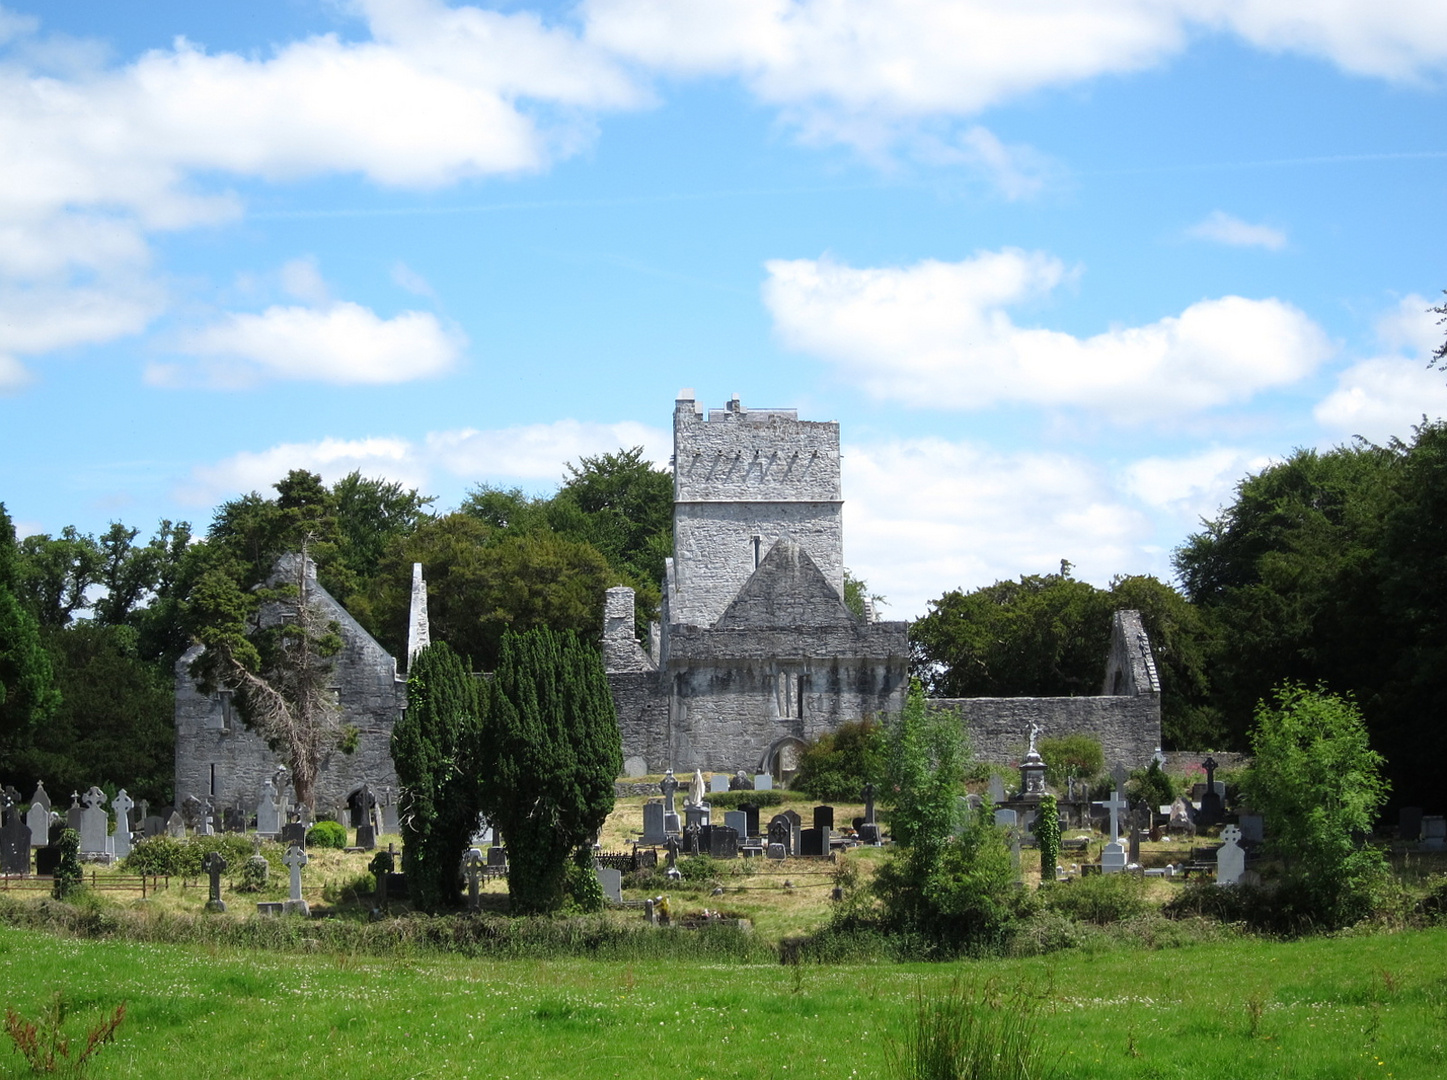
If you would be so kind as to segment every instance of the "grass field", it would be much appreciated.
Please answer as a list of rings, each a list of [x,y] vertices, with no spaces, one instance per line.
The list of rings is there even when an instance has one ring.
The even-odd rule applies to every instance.
[[[36,931],[0,927],[0,978],[6,1005],[34,1018],[57,988],[73,1006],[72,1032],[124,1001],[129,1011],[117,1044],[101,1051],[93,1077],[198,1078],[225,1077],[443,1077],[840,1078],[886,1076],[886,1043],[900,1037],[917,993],[938,994],[958,978],[980,999],[1023,993],[1039,1001],[1039,1038],[1065,1078],[1436,1078],[1447,1071],[1447,929],[1281,943],[1247,940],[1155,951],[1130,949],[930,966],[743,965],[669,961],[621,964],[586,961],[482,961],[443,956],[383,961],[325,952],[288,953],[72,939]],[[6,1046],[0,1053],[0,1070],[24,1076],[22,1060]]]

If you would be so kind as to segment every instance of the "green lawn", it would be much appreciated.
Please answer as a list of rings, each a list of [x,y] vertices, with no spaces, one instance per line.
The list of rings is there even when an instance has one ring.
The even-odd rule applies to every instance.
[[[931,994],[958,977],[981,993],[1023,987],[1042,997],[1041,1038],[1067,1078],[1443,1077],[1447,1067],[1447,929],[1279,944],[1248,941],[1157,951],[1133,950],[930,966],[747,966],[693,962],[487,961],[431,955],[408,961],[366,959],[332,953],[288,954],[117,941],[84,941],[0,927],[0,977],[6,1004],[34,1017],[55,988],[74,1006],[73,1032],[125,999],[129,1009],[118,1044],[101,1051],[92,1076],[148,1078],[276,1077],[319,1078],[485,1077],[797,1078],[885,1076],[885,1041],[900,1034],[918,988]],[[0,1067],[25,1076],[6,1039]]]

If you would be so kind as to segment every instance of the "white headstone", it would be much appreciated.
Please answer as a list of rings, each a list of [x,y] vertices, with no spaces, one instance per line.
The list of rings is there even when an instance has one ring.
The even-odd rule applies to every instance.
[[[1236,885],[1240,880],[1245,868],[1245,852],[1238,844],[1242,832],[1237,825],[1227,825],[1222,830],[1221,835],[1223,843],[1217,852],[1217,862],[1216,885]]]
[[[282,861],[290,870],[290,895],[285,907],[285,912],[309,913],[307,904],[302,895],[301,870],[309,861],[305,851],[301,847],[294,845],[289,848]]]
[[[134,808],[134,803],[129,797],[125,789],[121,789],[111,802],[116,818],[115,830],[112,838],[114,856],[119,859],[127,857],[131,849],[130,810]]]
[[[1117,840],[1113,840],[1102,849],[1101,864],[1102,872],[1108,874],[1122,872],[1127,866],[1127,855],[1125,846]]]
[[[729,791],[729,775],[722,773],[714,773],[710,775],[709,786],[709,793],[725,793]]]
[[[608,867],[598,867],[596,873],[605,898],[609,901],[615,903],[622,903],[622,872],[616,868]]]
[[[281,816],[278,804],[276,787],[271,779],[267,779],[262,785],[257,812],[257,832],[264,836],[274,836],[280,832],[281,824]]]
[[[40,782],[37,787],[26,816],[26,823],[31,831],[31,847],[42,847],[48,845],[48,832],[51,819],[51,807],[49,798]]]
[[[107,801],[103,792],[97,786],[92,786],[82,797],[83,808],[80,824],[80,853],[86,855],[105,855],[107,850],[107,838],[109,834],[109,823],[105,808]]]
[[[755,790],[773,790],[773,778],[771,773],[759,773],[755,775]]]
[[[1017,824],[1018,819],[1016,810],[1011,809],[997,809],[994,813],[995,825],[1000,826],[1014,828]]]

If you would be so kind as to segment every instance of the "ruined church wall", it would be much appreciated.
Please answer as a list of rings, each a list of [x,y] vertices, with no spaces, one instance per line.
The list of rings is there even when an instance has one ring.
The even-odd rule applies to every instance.
[[[1159,697],[1154,694],[1134,696],[1069,697],[1063,698],[995,698],[929,699],[930,709],[957,711],[963,718],[977,759],[998,763],[1016,763],[1024,754],[1031,722],[1041,726],[1044,739],[1076,734],[1090,735],[1101,742],[1107,769],[1119,763],[1130,769],[1147,765],[1160,743],[1161,734]]]

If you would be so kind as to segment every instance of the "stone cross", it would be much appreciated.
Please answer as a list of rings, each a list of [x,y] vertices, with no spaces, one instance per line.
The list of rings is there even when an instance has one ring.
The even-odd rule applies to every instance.
[[[1206,771],[1207,777],[1207,789],[1214,792],[1214,772],[1219,766],[1213,757],[1208,756],[1201,764]]]
[[[862,796],[865,805],[864,822],[867,824],[874,824],[876,821],[874,801],[875,793],[875,786],[871,783],[866,783],[862,792]]]
[[[227,869],[228,864],[224,857],[218,852],[210,852],[203,858],[202,868],[209,876],[209,884],[210,896],[205,908],[209,911],[224,912],[226,908],[224,903],[221,899],[221,874]]]
[[[1216,884],[1222,886],[1237,884],[1243,875],[1245,866],[1245,854],[1237,842],[1242,837],[1239,826],[1227,824],[1222,830],[1221,835],[1224,844],[1217,850],[1217,871]]]
[[[1110,817],[1110,835],[1112,843],[1118,843],[1120,834],[1119,827],[1119,813],[1127,808],[1128,804],[1121,794],[1118,782],[1113,797],[1102,802],[1097,802],[1096,805],[1108,810]]]
[[[290,901],[302,901],[301,869],[310,862],[305,851],[300,846],[292,845],[282,861],[290,869]]]
[[[114,853],[117,859],[124,858],[131,852],[131,826],[129,813],[135,805],[125,790],[121,789],[110,803],[117,817],[114,838]]]
[[[467,877],[469,894],[469,909],[474,912],[480,910],[479,880],[485,861],[481,851],[475,847],[470,849],[464,859],[464,866]]]

